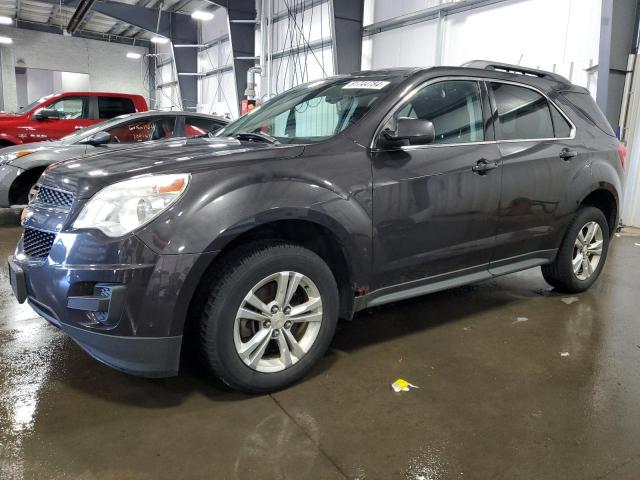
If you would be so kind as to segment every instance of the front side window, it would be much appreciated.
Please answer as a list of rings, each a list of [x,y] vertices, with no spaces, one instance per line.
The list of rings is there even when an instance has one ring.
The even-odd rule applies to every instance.
[[[125,114],[135,113],[136,111],[133,101],[129,98],[119,97],[98,97],[98,103],[99,119],[110,119]]]
[[[205,136],[205,135],[214,133],[221,129],[224,125],[223,123],[217,120],[199,117],[185,117],[184,130],[184,137],[190,137]]]
[[[484,135],[481,100],[481,96],[478,83],[474,81],[460,80],[438,82],[428,85],[418,91],[398,109],[383,128],[395,132],[397,118],[415,118],[429,121],[433,123],[435,131],[435,144],[449,144],[478,142],[484,140]]]
[[[336,135],[358,121],[395,85],[403,80],[402,76],[381,76],[358,79],[342,78],[318,81],[299,86],[269,101],[262,106],[227,126],[218,133],[219,136],[233,136],[245,133],[265,134],[283,143],[310,143],[324,141]]]
[[[512,140],[545,139],[554,137],[554,132],[549,105],[544,96],[531,89],[510,84],[496,83],[490,83],[489,87],[493,93],[497,111],[496,134],[498,140]]]
[[[134,143],[171,138],[174,132],[176,116],[164,117],[152,119],[143,119],[120,125],[105,130],[111,137],[109,143]]]
[[[68,97],[57,101],[47,107],[48,110],[54,110],[58,112],[60,119],[70,120],[81,119],[89,119],[89,101],[88,97]]]

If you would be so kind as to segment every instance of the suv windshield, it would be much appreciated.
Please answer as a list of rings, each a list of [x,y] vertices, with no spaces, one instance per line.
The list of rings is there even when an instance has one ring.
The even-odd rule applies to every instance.
[[[21,114],[25,113],[29,111],[38,105],[42,103],[53,96],[54,95],[48,95],[46,96],[41,98],[35,101],[12,112],[12,113],[17,114]]]
[[[362,118],[387,91],[402,80],[402,76],[368,76],[357,79],[349,78],[337,78],[318,81],[299,86],[274,98],[258,108],[219,131],[216,136],[242,136],[257,141],[288,143],[307,143],[320,142],[331,138]]]

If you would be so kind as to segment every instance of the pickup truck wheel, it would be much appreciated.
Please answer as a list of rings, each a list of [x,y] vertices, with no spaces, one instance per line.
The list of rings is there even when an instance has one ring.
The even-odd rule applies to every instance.
[[[593,207],[583,207],[576,214],[568,228],[554,263],[542,266],[542,273],[545,280],[558,291],[569,293],[577,293],[587,290],[597,279],[604,266],[609,246],[609,228],[605,217],[601,210]]]
[[[305,375],[327,350],[334,334],[338,315],[338,290],[334,276],[325,262],[313,252],[300,246],[284,243],[267,242],[254,244],[237,250],[216,267],[217,275],[205,306],[200,325],[200,339],[206,363],[219,378],[232,388],[253,393],[274,391],[290,385]]]

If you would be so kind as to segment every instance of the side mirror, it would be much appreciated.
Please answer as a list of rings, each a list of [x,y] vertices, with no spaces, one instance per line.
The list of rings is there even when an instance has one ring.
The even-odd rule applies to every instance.
[[[435,139],[435,129],[433,123],[427,120],[402,117],[397,119],[397,124],[395,133],[384,131],[383,133],[387,146],[395,146],[393,147],[412,145],[422,145],[432,143]]]
[[[97,146],[102,145],[109,143],[111,139],[111,135],[105,131],[100,131],[80,143],[88,144],[93,146]]]
[[[50,109],[45,109],[43,108],[36,112],[33,116],[34,119],[39,120],[53,119],[56,120],[60,119],[60,114],[61,113],[56,110]]]

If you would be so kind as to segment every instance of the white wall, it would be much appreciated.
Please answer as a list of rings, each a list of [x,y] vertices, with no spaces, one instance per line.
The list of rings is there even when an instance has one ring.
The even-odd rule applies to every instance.
[[[595,94],[596,79],[593,74],[590,79],[586,69],[598,63],[601,0],[512,0],[444,17],[440,35],[442,43],[442,64],[456,66],[468,61],[478,59],[487,59],[556,71],[568,77],[575,83],[589,88]],[[376,68],[406,66],[430,66],[437,65],[438,19],[373,35],[365,40],[363,47],[363,68]],[[433,0],[409,0],[401,2],[391,2],[387,0],[365,0],[367,22],[372,23],[432,6],[440,2]]]
[[[236,88],[234,71],[232,69],[223,72],[198,79],[198,111],[208,113],[237,118],[238,110]],[[229,38],[227,14],[225,9],[220,8],[215,11],[215,18],[210,22],[201,22],[200,43],[207,44],[215,40],[224,39],[215,43],[209,48],[198,53],[198,72],[206,73],[213,70],[233,66],[231,45]]]
[[[0,27],[0,35],[11,37],[14,44],[2,47],[3,57],[7,52],[7,58],[11,58],[15,78],[15,66],[47,70],[85,74],[89,75],[89,90],[141,94],[148,98],[148,86],[144,83],[145,73],[142,60],[131,60],[126,58],[126,53],[132,51],[142,54],[149,53],[146,48],[86,39],[8,27]],[[17,108],[17,94],[14,80],[13,85],[8,85],[4,77],[12,69],[3,58],[3,84],[4,110],[11,110]]]

